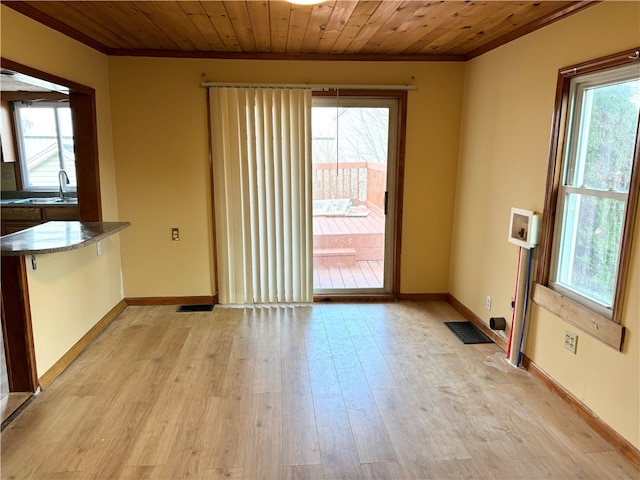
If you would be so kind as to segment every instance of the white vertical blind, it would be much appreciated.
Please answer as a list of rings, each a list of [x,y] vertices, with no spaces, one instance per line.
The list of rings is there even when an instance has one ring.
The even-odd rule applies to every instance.
[[[217,247],[217,263],[219,286],[219,302],[226,304],[310,302],[313,298],[312,255],[311,140],[311,89],[240,88],[212,87],[210,91],[211,131],[213,149],[214,189]]]

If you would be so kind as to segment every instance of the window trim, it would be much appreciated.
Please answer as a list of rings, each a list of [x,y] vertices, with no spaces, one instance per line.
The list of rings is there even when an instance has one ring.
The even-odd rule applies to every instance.
[[[554,233],[565,151],[568,138],[565,126],[570,106],[570,92],[571,80],[575,77],[633,64],[639,62],[638,54],[640,47],[566,68],[559,69],[552,126],[544,208],[542,223],[535,291],[533,297],[535,303],[549,310],[618,350],[622,350],[624,335],[624,327],[620,324],[630,258],[634,225],[637,212],[640,178],[640,133],[636,138],[628,200],[625,212],[625,222],[620,250],[620,267],[617,272],[616,289],[611,318],[587,308],[582,304],[548,287],[553,259]],[[591,313],[585,316],[585,310]]]

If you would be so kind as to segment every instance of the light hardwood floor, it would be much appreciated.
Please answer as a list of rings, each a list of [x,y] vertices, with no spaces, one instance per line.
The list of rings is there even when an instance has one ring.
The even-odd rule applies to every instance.
[[[496,345],[462,345],[442,323],[461,318],[448,304],[399,302],[391,304],[364,304],[227,308],[219,306],[207,313],[175,313],[175,307],[128,307],[83,354],[2,433],[2,478],[29,479],[183,479],[299,479],[562,478],[638,478],[640,473],[528,373],[508,367]]]

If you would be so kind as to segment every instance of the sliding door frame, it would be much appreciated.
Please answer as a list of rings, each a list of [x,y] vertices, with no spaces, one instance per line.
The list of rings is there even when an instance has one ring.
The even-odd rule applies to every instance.
[[[392,99],[397,100],[395,151],[395,171],[391,172],[394,178],[395,186],[393,193],[393,198],[389,198],[393,216],[392,231],[388,238],[392,238],[393,244],[390,250],[391,289],[390,293],[382,293],[378,294],[366,293],[359,294],[350,292],[345,294],[324,294],[314,295],[314,302],[337,300],[343,301],[352,299],[356,301],[397,299],[400,293],[402,230],[403,197],[404,183],[406,136],[406,122],[407,100],[408,95],[406,91],[388,90],[342,90],[338,91],[313,91],[313,97],[345,98],[354,97],[366,99]],[[388,253],[385,245],[385,255]]]

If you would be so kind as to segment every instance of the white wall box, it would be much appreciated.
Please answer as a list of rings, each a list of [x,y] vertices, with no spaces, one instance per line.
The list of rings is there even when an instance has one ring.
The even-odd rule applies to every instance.
[[[535,247],[538,244],[540,231],[539,227],[541,216],[532,211],[511,207],[511,214],[508,241],[521,247],[528,249]]]

